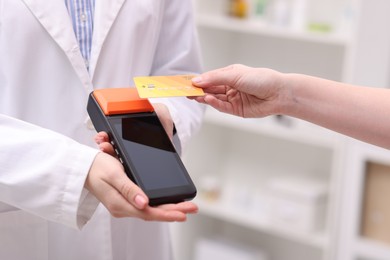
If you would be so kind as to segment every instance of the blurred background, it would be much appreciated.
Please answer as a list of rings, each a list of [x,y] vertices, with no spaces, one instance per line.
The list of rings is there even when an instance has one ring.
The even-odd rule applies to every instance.
[[[175,223],[171,225],[176,260],[310,260],[390,260],[390,151],[363,143],[300,120],[282,116],[278,116],[261,119],[241,119],[226,115],[209,108],[202,128],[184,153],[183,159],[198,189],[198,195],[195,201],[200,207],[200,213],[190,217],[186,223]],[[266,67],[285,72],[302,73],[355,84],[386,88],[390,87],[390,0],[193,0],[205,71],[236,63],[257,67]]]

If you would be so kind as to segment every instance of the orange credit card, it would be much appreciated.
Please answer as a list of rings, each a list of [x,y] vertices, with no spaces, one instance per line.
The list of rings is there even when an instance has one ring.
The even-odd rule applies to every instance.
[[[143,98],[152,98],[169,97],[192,96],[203,96],[204,94],[203,89],[193,86],[191,80],[191,79],[197,75],[177,75],[173,76],[158,76],[136,77],[133,78],[140,97]]]

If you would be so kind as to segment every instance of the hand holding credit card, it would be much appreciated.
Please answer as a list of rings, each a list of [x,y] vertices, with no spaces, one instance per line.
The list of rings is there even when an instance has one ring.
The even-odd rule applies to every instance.
[[[134,81],[140,97],[143,98],[150,98],[169,97],[192,96],[203,96],[204,94],[203,89],[193,86],[191,80],[196,75],[177,75],[173,76],[156,76],[138,77],[134,77]]]

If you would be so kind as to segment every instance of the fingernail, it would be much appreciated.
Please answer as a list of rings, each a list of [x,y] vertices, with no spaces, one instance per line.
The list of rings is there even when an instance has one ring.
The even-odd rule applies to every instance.
[[[136,206],[141,209],[144,208],[147,202],[145,198],[144,197],[140,195],[136,195],[135,200]]]
[[[194,77],[192,80],[193,83],[197,84],[202,82],[202,78],[199,76],[198,77]]]

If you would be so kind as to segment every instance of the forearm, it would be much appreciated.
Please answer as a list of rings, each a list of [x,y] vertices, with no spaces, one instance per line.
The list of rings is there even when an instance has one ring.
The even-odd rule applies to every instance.
[[[79,144],[68,138],[51,131],[5,116],[0,115],[0,133],[3,137],[0,152],[0,201],[14,207],[34,214],[48,220],[56,222],[75,228],[81,228],[91,216],[98,204],[97,200],[83,188],[86,175],[93,160],[98,150]]]
[[[389,117],[390,107],[390,90],[386,89],[356,86],[298,74],[286,74],[284,79],[290,90],[288,105],[282,108],[283,114],[299,118],[327,128],[363,141],[387,148],[390,148],[390,121]]]

